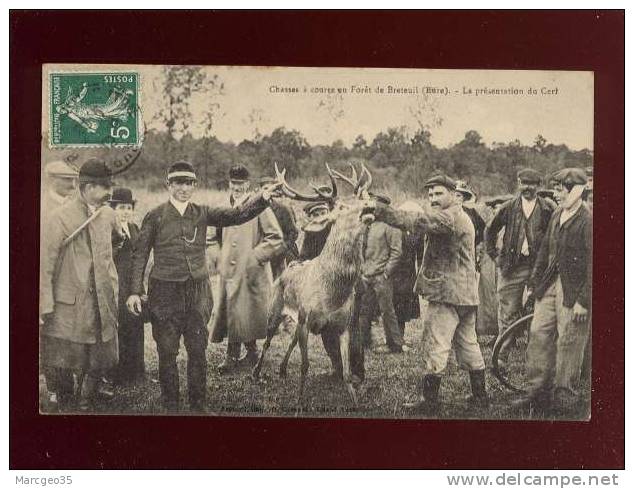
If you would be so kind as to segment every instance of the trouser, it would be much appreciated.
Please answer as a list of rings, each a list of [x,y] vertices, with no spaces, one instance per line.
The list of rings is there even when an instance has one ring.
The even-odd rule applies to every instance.
[[[53,367],[44,367],[44,374],[46,381],[47,391],[56,393],[60,397],[69,397],[73,395],[75,387],[74,386],[74,378],[73,371],[69,369]]]
[[[200,314],[194,310],[176,312],[164,318],[152,317],[152,329],[153,337],[157,345],[159,361],[159,377],[163,402],[165,406],[171,409],[177,407],[179,403],[179,377],[176,361],[180,346],[180,337],[184,337],[184,343],[188,358],[187,363],[188,397],[190,406],[201,407],[206,399],[206,385],[207,363],[205,354],[208,342],[208,330]]]
[[[459,367],[469,371],[485,369],[485,363],[478,342],[475,328],[476,324],[476,306],[461,306],[429,301],[424,319],[424,329],[422,345],[423,373],[437,375],[442,373],[446,367],[449,354],[453,345]]]
[[[241,349],[242,343],[240,342],[229,342],[227,348],[227,357],[237,360],[240,358]],[[244,343],[247,352],[255,352],[257,349],[256,340],[252,340],[252,341]]]
[[[525,263],[517,265],[515,269],[505,274],[500,273],[498,276],[497,291],[498,295],[498,335],[504,333],[513,322],[519,319],[519,314],[523,307],[523,299],[531,274],[531,268],[529,264]],[[509,347],[513,340],[509,340],[502,346],[500,354],[503,360],[507,358],[509,353]]]
[[[560,389],[571,395],[576,396],[579,384],[585,348],[589,331],[589,322],[574,322],[572,308],[568,308],[563,305],[563,290],[559,277],[554,284],[549,288],[541,299],[536,302],[534,315],[530,330],[530,339],[527,351],[527,391],[530,397],[536,397],[541,394]]]
[[[361,306],[359,318],[359,326],[367,340],[370,336],[371,323],[374,307],[378,304],[381,315],[385,333],[386,342],[389,348],[394,349],[401,349],[403,345],[403,334],[400,330],[394,309],[393,300],[393,288],[391,280],[388,279],[382,274],[370,278],[366,280]]]

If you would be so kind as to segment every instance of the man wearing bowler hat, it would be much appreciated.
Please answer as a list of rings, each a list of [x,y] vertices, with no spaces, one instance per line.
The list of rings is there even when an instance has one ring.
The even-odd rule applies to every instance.
[[[120,384],[132,383],[139,380],[143,377],[145,369],[144,362],[144,326],[143,319],[139,316],[132,315],[126,306],[126,301],[131,293],[132,270],[133,252],[140,233],[138,226],[133,221],[135,202],[132,192],[129,188],[119,187],[114,189],[109,203],[117,215],[123,232],[123,240],[113,246],[114,262],[117,270],[119,281],[118,313],[119,323],[118,333],[119,345],[119,363],[113,379]]]
[[[561,206],[554,212],[541,246],[530,281],[531,288],[536,299],[534,316],[530,329],[530,340],[527,352],[527,394],[517,401],[516,405],[536,404],[547,408],[554,401],[554,409],[564,414],[571,414],[580,408],[578,399],[581,371],[589,330],[592,289],[592,215],[581,199],[587,182],[585,172],[578,168],[567,168],[558,173],[557,189],[561,198]]]
[[[178,371],[176,361],[180,346],[180,338],[183,337],[188,359],[187,372],[189,406],[192,411],[205,411],[207,364],[205,353],[208,342],[207,324],[212,312],[212,299],[205,254],[207,226],[220,227],[238,225],[249,221],[267,208],[267,202],[275,193],[275,186],[268,187],[233,207],[213,207],[192,203],[191,199],[198,181],[195,170],[189,162],[179,161],[169,167],[166,178],[166,184],[169,195],[168,201],[149,211],[144,218],[134,252],[131,293],[127,300],[127,308],[135,315],[141,315],[144,273],[151,249],[154,253],[154,264],[149,278],[148,303],[152,325],[153,336],[157,345],[159,361],[159,376],[163,406],[168,411],[178,411],[180,399]]]
[[[225,229],[218,230],[221,246],[219,261],[219,273],[218,302],[212,321],[212,342],[220,342],[227,337],[227,347],[225,360],[218,366],[220,373],[227,373],[237,366],[243,343],[247,352],[241,362],[253,366],[257,360],[257,351],[256,340],[266,338],[269,297],[272,283],[270,260],[280,254],[284,248],[282,231],[271,209],[267,209],[252,219],[240,225]],[[233,166],[229,171],[230,194],[230,204],[236,207],[250,195],[250,176],[247,168],[241,164]]]
[[[121,228],[112,209],[104,205],[108,199],[112,183],[110,170],[103,161],[93,158],[83,164],[79,172],[79,191],[73,198],[54,212],[45,224],[42,247],[42,262],[40,291],[41,363],[46,367],[73,371],[78,377],[77,397],[79,410],[88,411],[96,395],[112,397],[112,393],[99,381],[103,374],[117,364],[118,359],[117,340],[117,308],[118,280],[113,258],[112,235],[121,238]],[[59,394],[68,402],[71,396],[70,385],[65,385]]]
[[[485,365],[476,335],[476,314],[478,303],[474,248],[475,234],[473,225],[455,196],[456,184],[452,179],[444,175],[435,175],[424,184],[428,191],[429,205],[420,212],[399,211],[383,205],[377,205],[374,210],[375,218],[402,229],[425,233],[426,239],[422,265],[416,280],[415,289],[428,303],[424,321],[424,330],[422,344],[422,358],[423,368],[422,391],[415,401],[404,404],[407,409],[420,410],[432,414],[439,410],[439,389],[450,351],[454,348],[458,365],[469,372],[472,394],[467,400],[475,407],[487,408],[489,402],[485,384]]]
[[[554,209],[553,201],[537,196],[537,189],[541,179],[540,174],[532,169],[524,169],[518,172],[518,196],[501,206],[485,231],[485,248],[489,256],[497,262],[499,272],[497,289],[499,302],[498,318],[499,334],[501,334],[516,320],[523,306],[523,299],[535,260]],[[502,367],[506,365],[511,344],[510,340],[502,348],[500,358]],[[497,247],[498,235],[504,227],[502,248]]]

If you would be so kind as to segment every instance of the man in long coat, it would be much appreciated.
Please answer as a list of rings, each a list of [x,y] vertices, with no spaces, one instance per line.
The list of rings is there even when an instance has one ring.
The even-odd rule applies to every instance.
[[[241,345],[245,345],[247,351],[243,361],[254,365],[257,360],[257,351],[256,340],[266,338],[269,297],[272,283],[271,258],[278,255],[284,246],[283,235],[275,216],[269,208],[253,219],[240,225],[220,230],[221,252],[219,262],[219,300],[212,319],[212,342],[220,342],[227,336],[228,343],[225,361],[218,366],[220,373],[225,373],[233,369],[240,359]],[[249,195],[249,171],[243,165],[236,165],[230,169],[229,175],[231,195],[229,200],[233,206],[239,205]]]
[[[118,360],[117,341],[117,308],[118,282],[116,269],[113,261],[112,232],[121,232],[112,208],[102,205],[108,197],[111,186],[110,172],[103,161],[91,159],[82,166],[79,173],[79,192],[74,198],[62,206],[49,217],[43,237],[40,284],[41,362],[47,368],[70,370],[76,372],[78,379],[79,410],[89,410],[95,394],[110,394],[105,391],[99,392],[99,380],[106,371],[116,365]]]
[[[71,199],[73,194],[76,190],[76,184],[78,172],[63,161],[58,161],[49,162],[45,168],[45,184],[43,190],[40,209],[40,234],[43,238],[45,228],[53,212]],[[72,397],[74,389],[74,383],[73,372],[67,369],[45,368],[43,371],[49,396],[49,406],[54,409],[59,408],[64,410]]]

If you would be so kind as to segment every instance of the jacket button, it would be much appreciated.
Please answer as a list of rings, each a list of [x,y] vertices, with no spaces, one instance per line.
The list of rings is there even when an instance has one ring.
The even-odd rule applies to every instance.
[[[237,246],[237,242],[233,241],[235,242],[232,242],[232,246],[235,247]]]
[[[237,264],[236,263],[236,261],[235,260],[231,260],[230,264],[233,265]]]

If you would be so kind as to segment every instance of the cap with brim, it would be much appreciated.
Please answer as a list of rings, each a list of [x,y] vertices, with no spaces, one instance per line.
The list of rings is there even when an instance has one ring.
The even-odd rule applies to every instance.
[[[456,192],[458,192],[465,196],[466,200],[470,200],[474,198],[475,198],[475,194],[468,186],[465,181],[457,181],[456,184]]]
[[[368,192],[369,196],[376,201],[385,205],[389,205],[391,204],[391,200],[389,197],[382,195],[370,192]]]
[[[325,202],[312,202],[305,205],[303,209],[305,213],[305,214],[309,215],[317,210],[324,210],[329,211],[330,207],[327,202],[323,201]]]
[[[558,173],[559,178],[562,185],[566,186],[585,185],[587,184],[587,177],[583,169],[577,168],[565,168]]]
[[[541,175],[537,171],[530,168],[525,168],[527,169],[520,170],[517,175],[518,178],[521,182],[539,184],[541,181]]]
[[[425,188],[430,188],[436,186],[442,186],[452,191],[456,191],[456,184],[454,180],[449,177],[445,175],[436,175],[427,180],[427,181],[424,185]]]
[[[61,178],[78,178],[78,172],[63,161],[57,160],[59,161],[54,161],[46,165],[45,170],[46,175],[50,177]]]
[[[266,185],[271,184],[276,182],[275,178],[268,176],[264,176],[259,179],[259,184],[262,185]]]
[[[229,173],[229,181],[237,183],[242,183],[250,180],[250,174],[248,169],[243,165],[239,164],[234,166],[230,168]]]
[[[170,181],[174,179],[187,180],[193,181],[197,180],[197,178],[194,167],[189,162],[185,161],[178,161],[170,166],[167,173],[167,180]]]
[[[539,197],[546,198],[554,199],[555,192],[552,190],[548,189],[545,189],[537,191],[537,194]]]

